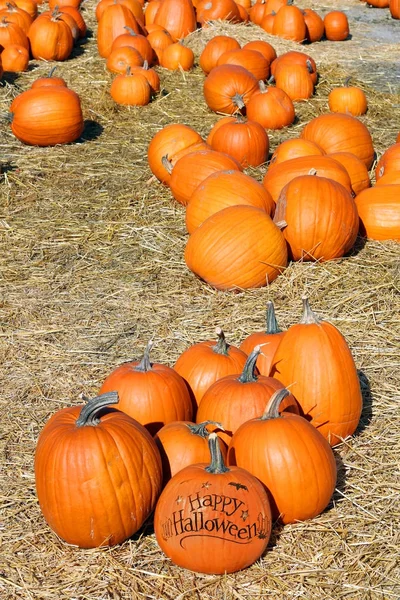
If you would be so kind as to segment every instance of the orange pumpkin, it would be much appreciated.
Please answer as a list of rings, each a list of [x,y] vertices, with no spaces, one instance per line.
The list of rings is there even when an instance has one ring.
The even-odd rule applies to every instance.
[[[20,45],[24,47],[29,51],[29,42],[28,38],[26,34],[20,26],[7,20],[7,18],[3,17],[0,22],[0,46],[4,48],[10,45]]]
[[[321,156],[325,154],[323,150],[316,143],[298,138],[292,138],[282,142],[277,147],[272,155],[270,162],[270,167],[290,159],[308,156]]]
[[[214,382],[223,377],[232,373],[237,373],[241,371],[247,359],[247,354],[235,346],[227,343],[224,332],[221,328],[217,328],[216,332],[217,336],[217,342],[214,340],[208,340],[197,343],[191,346],[180,355],[175,363],[174,368],[185,380],[188,384],[197,404],[199,404],[205,392]]]
[[[175,43],[168,45],[162,53],[159,59],[160,65],[165,68],[171,70],[178,70],[189,71],[194,66],[194,54],[191,49],[180,42],[175,42]]]
[[[269,68],[269,62],[259,51],[246,48],[240,48],[238,49],[228,50],[221,55],[217,61],[217,66],[225,64],[238,65],[243,67],[253,74],[257,80],[266,80],[269,76],[270,69]]]
[[[329,108],[331,112],[348,113],[354,116],[359,116],[366,113],[367,109],[367,99],[363,90],[356,86],[350,86],[347,79],[345,86],[335,88],[329,93],[328,100]]]
[[[145,350],[142,360],[124,363],[118,367],[107,376],[101,387],[100,394],[111,391],[117,391],[120,399],[119,409],[138,421],[153,435],[167,423],[182,420],[191,420],[193,415],[193,406],[191,396],[183,378],[173,369],[163,364],[150,362],[149,354],[153,343],[149,342]]]
[[[272,34],[290,40],[297,42],[303,42],[306,38],[306,27],[304,18],[301,10],[296,6],[289,4],[281,7],[277,12],[274,18],[272,30]]]
[[[197,21],[204,27],[208,22],[218,20],[226,20],[235,23],[240,22],[240,14],[238,6],[234,0],[200,0],[197,5],[196,10]]]
[[[121,46],[111,50],[106,62],[106,66],[107,70],[113,73],[125,74],[128,67],[143,66],[144,62],[142,55],[134,48],[129,46]]]
[[[215,112],[227,114],[233,114],[243,110],[251,97],[258,89],[258,83],[256,78],[245,68],[237,65],[222,65],[214,67],[206,78],[204,84],[203,89],[205,100],[209,108]]]
[[[197,26],[196,21],[196,17],[192,0],[161,0],[159,7],[154,18],[154,23],[161,26],[169,32],[174,42],[175,42],[195,31]]]
[[[309,8],[303,8],[302,12],[306,27],[306,39],[308,43],[316,42],[321,40],[324,35],[325,29],[324,23],[323,19],[319,16],[317,12]]]
[[[309,71],[306,67],[298,64],[281,64],[276,70],[274,78],[275,80],[276,87],[282,89],[290,98],[294,102],[310,98],[314,92],[314,84]]]
[[[264,127],[256,121],[247,120],[239,116],[233,122],[227,123],[219,128],[213,136],[211,145],[213,149],[227,154],[233,157],[245,168],[250,166],[257,167],[266,162],[269,154],[269,137]]]
[[[107,58],[111,52],[113,41],[120,35],[126,33],[126,27],[128,27],[138,34],[142,34],[143,31],[134,15],[124,4],[114,3],[106,7],[99,20],[97,31],[97,43],[98,51],[101,57]]]
[[[114,392],[90,400],[86,405],[61,409],[49,419],[39,437],[35,454],[35,471],[36,491],[42,513],[47,522],[57,535],[68,543],[84,548],[92,548],[100,546],[111,546],[121,543],[138,531],[154,508],[161,489],[162,476],[160,455],[153,439],[141,425],[119,410],[107,409],[109,405],[118,403],[118,395]]]
[[[347,17],[345,13],[341,11],[330,11],[325,15],[324,19],[325,35],[326,39],[333,41],[343,41],[347,39],[350,31]]]
[[[7,22],[16,24],[27,34],[30,27],[33,21],[33,17],[28,13],[24,10],[15,5],[8,3],[6,8],[0,9],[0,22],[4,17]]]
[[[271,64],[271,73],[274,77],[276,74],[278,69],[283,65],[291,65],[296,64],[301,65],[307,69],[314,84],[316,85],[318,76],[317,71],[317,67],[314,59],[309,55],[303,52],[299,51],[288,51],[278,56]]]
[[[274,356],[271,375],[290,387],[291,392],[299,403],[305,416],[329,442],[333,446],[339,443],[342,439],[354,433],[359,422],[362,408],[362,398],[357,371],[352,354],[345,339],[336,327],[327,321],[319,319],[311,310],[307,298],[303,298],[304,311],[302,321],[288,328]]]
[[[277,56],[276,51],[273,46],[269,43],[263,40],[253,40],[243,45],[242,49],[248,49],[255,50],[261,53],[268,62],[270,64],[274,60],[275,60]]]
[[[29,29],[28,34],[32,56],[36,59],[62,61],[68,59],[73,49],[74,40],[71,28],[62,18],[62,14],[56,7],[52,12],[48,11],[44,12],[35,19]]]
[[[197,572],[219,574],[232,573],[250,565],[261,556],[267,546],[271,530],[271,512],[267,494],[262,484],[245,470],[234,466],[229,468],[225,466],[219,447],[216,433],[210,433],[209,440],[211,464],[201,463],[187,467],[179,472],[168,482],[159,499],[154,516],[154,528],[157,541],[164,553],[177,565]]]
[[[376,240],[400,240],[400,184],[389,184],[376,186],[362,191],[355,199],[360,219],[360,234],[365,237]]]
[[[138,51],[145,61],[150,65],[153,63],[155,57],[153,48],[148,40],[144,35],[138,34],[133,30],[127,27],[126,32],[122,34],[115,38],[112,44],[112,50],[118,47],[129,46],[133,48]]]
[[[240,349],[250,355],[255,346],[260,346],[260,353],[257,359],[256,365],[261,375],[270,376],[272,361],[277,348],[281,340],[285,333],[279,329],[275,314],[274,306],[272,301],[268,301],[266,315],[266,330],[254,332],[247,336],[240,345]]]
[[[400,0],[389,0],[389,10],[392,18],[396,19],[400,19]]]
[[[356,195],[360,193],[364,189],[370,187],[371,183],[367,167],[359,158],[352,153],[348,152],[337,152],[328,154],[327,156],[337,161],[343,165],[349,174],[351,182],[351,187]]]
[[[285,91],[275,87],[269,87],[265,86],[264,82],[260,81],[258,90],[253,94],[248,101],[246,108],[246,114],[249,119],[257,122],[262,125],[265,129],[281,129],[293,123],[295,116],[295,110],[293,102]]]
[[[240,49],[240,45],[238,41],[231,36],[223,35],[215,36],[208,41],[200,55],[199,64],[204,73],[208,74],[217,64],[219,57],[225,52],[229,50]]]
[[[279,413],[279,408],[288,391],[284,389],[276,392],[271,398],[263,415],[259,418],[252,419],[241,425],[232,438],[228,451],[228,465],[237,465],[247,470],[255,476],[264,484],[270,500],[273,518],[278,519],[284,524],[292,523],[314,518],[324,510],[330,501],[336,485],[337,473],[335,458],[330,446],[320,433],[305,419],[299,415],[287,413]]]
[[[398,173],[400,170],[400,143],[396,143],[388,147],[382,155],[379,160],[375,169],[375,177],[377,181],[384,175],[391,173]]]
[[[116,76],[110,87],[110,95],[117,104],[128,106],[144,106],[150,103],[152,91],[148,79],[143,75],[137,72],[132,74],[129,66],[128,66],[125,73],[121,73]]]
[[[229,290],[254,288],[266,285],[274,280],[287,266],[287,251],[285,239],[280,230],[265,212],[257,208],[249,206],[232,206],[222,210],[206,219],[191,235],[185,248],[185,260],[188,267],[199,277],[216,289]]]
[[[0,58],[2,65],[3,70],[7,72],[20,72],[27,71],[29,64],[29,51],[23,46],[14,44],[16,45],[10,45],[5,47],[1,54]]]

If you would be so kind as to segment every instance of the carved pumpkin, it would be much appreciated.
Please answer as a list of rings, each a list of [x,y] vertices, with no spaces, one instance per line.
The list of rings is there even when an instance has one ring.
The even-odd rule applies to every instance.
[[[152,345],[150,341],[145,350],[142,360],[124,363],[118,367],[107,376],[100,389],[101,394],[110,391],[117,391],[120,399],[119,409],[138,421],[153,435],[167,423],[182,420],[191,420],[193,415],[193,403],[187,385],[180,375],[174,369],[159,363],[151,363],[149,355]]]
[[[180,355],[175,364],[174,368],[185,380],[188,384],[198,405],[207,389],[217,380],[227,375],[241,372],[248,355],[238,348],[226,342],[225,335],[221,328],[217,328],[217,341],[213,340],[208,340],[197,343],[191,346]]]
[[[284,412],[279,413],[279,408],[288,391],[284,389],[277,391],[271,398],[262,417],[250,420],[241,425],[232,438],[228,451],[228,465],[239,465],[254,475],[264,484],[270,500],[273,518],[278,519],[284,524],[311,519],[321,513],[327,506],[335,489],[337,474],[335,458],[331,448],[322,435],[305,419],[301,416]]]
[[[307,298],[303,298],[304,311],[302,321],[288,328],[274,356],[271,375],[281,381],[286,386],[290,385],[290,390],[300,405],[306,417],[333,446],[339,443],[341,439],[353,434],[357,428],[362,408],[362,398],[357,371],[351,352],[345,339],[334,325],[317,317],[310,308]]]
[[[185,260],[188,267],[199,277],[216,289],[231,290],[261,287],[273,281],[287,266],[287,252],[286,243],[282,233],[265,212],[252,206],[232,206],[222,210],[206,219],[191,235],[185,248]]]
[[[153,509],[161,489],[162,474],[160,456],[154,441],[145,429],[123,412],[107,407],[118,402],[118,395],[113,392],[90,400],[86,405],[61,409],[50,418],[39,436],[35,456],[35,475],[37,496],[44,518],[57,535],[68,543],[84,548],[92,548],[100,546],[110,546],[121,543],[138,531]]]
[[[260,482],[248,472],[238,467],[226,467],[221,456],[216,433],[211,433],[209,439],[211,464],[201,463],[187,467],[178,472],[167,484],[158,501],[154,516],[154,528],[157,541],[164,553],[177,565],[197,572],[219,574],[230,573],[247,567],[260,557],[267,546],[271,530],[271,512],[267,494]]]

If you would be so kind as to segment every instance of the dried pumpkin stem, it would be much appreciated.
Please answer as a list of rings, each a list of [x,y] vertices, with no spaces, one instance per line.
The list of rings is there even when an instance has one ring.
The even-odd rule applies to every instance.
[[[257,345],[250,354],[247,359],[242,372],[238,380],[239,382],[244,383],[256,382],[258,378],[257,377],[255,372],[256,362],[259,355],[261,351],[260,345]]]
[[[277,391],[272,395],[262,416],[261,419],[262,420],[274,419],[279,417],[279,408],[282,400],[288,396],[290,392],[285,388]]]
[[[238,93],[237,93],[232,97],[232,101],[234,105],[235,104],[239,110],[245,108],[245,103],[244,103],[242,95]]]
[[[153,346],[153,342],[151,339],[146,346],[143,356],[139,364],[133,368],[136,371],[143,372],[147,372],[152,369],[151,368],[150,356],[150,352]]]
[[[112,391],[99,395],[92,399],[88,400],[87,404],[83,406],[76,422],[76,427],[89,426],[96,426],[100,423],[100,419],[98,415],[99,412],[111,404],[117,404],[119,401],[118,393],[116,391]]]
[[[273,302],[268,300],[267,304],[266,315],[266,334],[274,334],[281,333],[281,329],[280,329],[277,321]]]
[[[311,309],[309,304],[309,300],[307,296],[303,296],[302,298],[303,306],[303,314],[302,318],[300,322],[302,324],[319,324],[321,321]]]
[[[204,469],[209,473],[218,474],[227,472],[230,470],[224,463],[222,455],[220,448],[217,434],[214,432],[208,435],[208,443],[210,451],[211,457],[211,462],[209,466]]]
[[[224,430],[222,424],[211,420],[207,420],[198,424],[188,424],[187,426],[192,434],[198,435],[203,438],[207,438],[210,434],[210,433],[207,429],[207,425],[214,425],[219,428],[219,429]]]
[[[215,353],[219,354],[228,355],[229,346],[226,341],[225,336],[225,335],[222,329],[218,327],[217,329],[216,327],[216,333],[218,337],[217,343],[212,348]]]

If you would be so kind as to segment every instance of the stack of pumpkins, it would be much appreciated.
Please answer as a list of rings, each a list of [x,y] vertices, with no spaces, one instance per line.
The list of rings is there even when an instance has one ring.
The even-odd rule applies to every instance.
[[[83,406],[62,409],[51,417],[38,438],[35,460],[36,489],[41,509],[50,527],[67,543],[87,548],[121,543],[138,531],[155,508],[154,526],[158,544],[172,561],[185,568],[206,573],[232,572],[247,567],[260,557],[267,546],[273,520],[286,524],[314,518],[328,506],[336,484],[336,462],[331,448],[356,430],[362,410],[362,398],[354,360],[346,341],[335,326],[317,317],[310,308],[307,298],[303,298],[303,319],[285,332],[279,332],[272,303],[267,308],[267,332],[255,332],[244,340],[240,348],[228,345],[221,329],[216,343],[210,340],[194,344],[180,355],[174,367],[149,362],[149,343],[142,360],[122,364],[109,374],[100,389],[100,395]]]

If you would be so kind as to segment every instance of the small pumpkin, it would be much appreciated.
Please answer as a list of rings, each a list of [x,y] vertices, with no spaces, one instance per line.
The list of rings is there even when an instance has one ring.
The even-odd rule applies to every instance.
[[[234,38],[227,35],[218,35],[220,36],[215,36],[208,41],[200,55],[199,64],[204,73],[208,74],[217,64],[219,57],[225,52],[229,50],[240,49],[240,43]]]
[[[318,13],[310,8],[303,8],[302,12],[306,27],[306,41],[309,43],[320,41],[324,37],[325,28],[323,19],[318,14]]]
[[[306,27],[304,17],[302,12],[298,7],[291,4],[288,4],[281,7],[277,12],[274,18],[272,30],[272,34],[290,40],[297,42],[303,42],[306,38]]]
[[[285,412],[279,412],[280,405],[289,392],[285,389],[280,389],[271,397],[262,416],[243,423],[233,436],[228,449],[228,464],[241,466],[259,479],[264,485],[270,500],[273,518],[285,524],[314,518],[326,508],[330,501],[336,485],[337,469],[334,455],[328,443],[320,433],[302,416]]]
[[[257,122],[262,125],[265,129],[270,129],[277,130],[287,126],[293,123],[295,119],[295,110],[293,102],[285,91],[276,87],[268,87],[260,80],[258,90],[252,95],[248,101],[246,108],[246,114],[249,119]]]
[[[117,104],[128,106],[144,106],[150,103],[152,92],[149,82],[145,76],[140,73],[131,73],[130,67],[128,66],[125,73],[118,74],[113,81],[110,87],[110,95]]]
[[[40,434],[35,451],[35,473],[36,491],[43,517],[56,534],[68,543],[84,548],[93,548],[101,546],[111,546],[121,543],[138,531],[154,508],[160,492],[162,480],[161,460],[156,444],[149,434],[139,423],[120,411],[108,407],[119,402],[116,391],[88,400],[87,405],[64,408],[55,413],[46,424]]]
[[[4,71],[9,72],[23,72],[28,70],[30,56],[29,55],[29,51],[23,46],[15,44],[16,45],[11,44],[11,45],[5,47],[1,53],[1,57],[2,67]]]
[[[128,46],[120,46],[122,47],[117,47],[111,50],[106,62],[106,66],[107,70],[113,73],[126,74],[128,67],[130,67],[130,74],[132,67],[143,66],[144,62],[142,55],[135,48]]]
[[[243,111],[250,98],[258,90],[258,83],[256,78],[248,70],[241,66],[237,65],[221,65],[213,68],[206,78],[204,84],[203,89],[205,100],[208,106],[212,111],[225,114],[232,114]]]
[[[194,66],[194,53],[189,47],[180,42],[175,42],[175,43],[168,45],[162,53],[159,60],[161,66],[169,70],[179,70],[188,71]]]
[[[346,14],[342,11],[329,11],[324,18],[325,36],[327,40],[334,41],[343,41],[347,39],[349,35],[350,31],[348,20]]]
[[[70,26],[63,19],[62,14],[57,7],[51,11],[47,11],[38,16],[33,22],[29,29],[28,35],[32,57],[36,59],[62,61],[67,59],[71,54],[74,43],[74,38]]]
[[[367,111],[367,99],[363,90],[357,86],[350,86],[349,84],[350,78],[348,78],[343,86],[335,88],[329,93],[328,100],[329,108],[331,112],[348,113],[356,117],[365,114]]]
[[[250,166],[257,167],[266,162],[269,154],[269,137],[264,127],[256,121],[247,120],[239,115],[233,122],[227,123],[218,129],[213,136],[211,145],[214,150],[223,152],[233,157],[245,168]]]
[[[323,156],[325,153],[316,143],[299,138],[291,138],[280,143],[276,148],[271,158],[269,166],[276,165],[290,159],[308,156]]]
[[[245,470],[238,467],[226,467],[219,448],[217,434],[212,432],[209,436],[211,464],[201,463],[187,467],[178,472],[167,484],[158,501],[154,516],[154,528],[157,541],[164,553],[177,565],[197,572],[219,574],[229,573],[243,569],[259,558],[267,546],[271,530],[271,512],[267,494],[262,485],[257,479]]]

